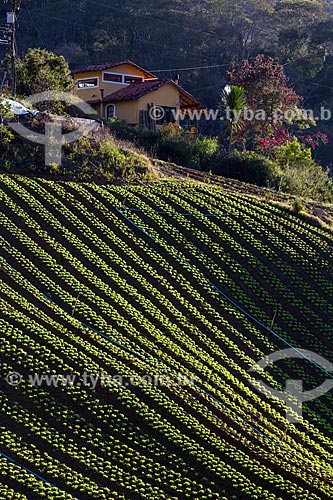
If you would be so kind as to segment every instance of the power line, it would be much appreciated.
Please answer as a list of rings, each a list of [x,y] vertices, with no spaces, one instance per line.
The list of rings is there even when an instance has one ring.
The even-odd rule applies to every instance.
[[[45,17],[49,19],[59,20],[57,21],[68,23],[79,26],[94,30],[96,30],[98,26],[94,26],[88,25],[78,22],[73,21],[69,19],[65,19],[53,16],[48,15],[41,12],[35,11],[34,14],[37,15]]]
[[[26,283],[45,299],[62,311],[71,318],[78,322],[82,326],[88,329],[121,349],[150,364],[163,367],[167,373],[173,375],[181,381],[182,375],[154,360],[124,345],[93,327],[73,316],[61,306],[43,292],[35,285],[22,275],[22,273],[8,263],[4,258],[0,257],[0,261],[15,273],[21,276]],[[212,393],[207,391],[197,384],[192,381],[190,385],[220,406],[228,411],[245,425],[252,429],[256,434],[279,448],[291,456],[326,472],[331,473],[327,468],[316,464],[291,450],[266,434],[256,427],[234,410],[225,404]],[[136,224],[116,206],[116,211],[134,227],[154,241],[161,246],[161,243],[139,226]],[[226,296],[227,301],[230,301],[246,315],[252,316]],[[176,255],[175,257],[182,262],[184,262],[191,267],[196,267],[189,263],[182,257]],[[225,295],[218,288],[200,273],[219,293]],[[259,325],[267,329],[267,327],[252,317]],[[290,343],[291,348],[296,349]]]
[[[194,92],[202,90],[210,89],[213,88],[222,87],[222,83],[219,84],[211,86],[201,87],[202,88],[191,89],[190,92]]]
[[[17,23],[16,15],[20,7],[20,0],[12,0],[11,12],[7,12],[7,23],[9,27],[10,37],[10,54],[11,76],[11,93],[14,97],[16,93],[16,57],[17,53],[16,46],[16,21]]]
[[[256,318],[224,292],[207,277],[192,263],[180,254],[172,254],[176,259],[193,269],[199,272],[199,275],[223,298],[253,322],[276,337],[288,347],[293,350],[320,370],[332,380],[333,376],[323,367],[303,353],[301,349],[293,346],[290,342],[286,340],[279,334],[272,330],[272,324],[270,328]],[[117,207],[116,210],[125,218],[130,222],[132,226],[138,229],[156,243],[163,247],[165,246],[157,239],[145,230],[144,230],[127,216]],[[218,214],[196,214],[180,213],[174,212],[175,214],[183,216],[209,216],[218,217],[220,216],[227,217],[228,213]],[[122,210],[145,213],[143,210],[132,208],[126,208]],[[171,215],[166,212],[159,212],[155,210],[151,211],[157,214],[164,214]],[[168,247],[166,244],[166,248],[168,252]]]
[[[97,27],[74,21],[70,19],[66,19],[54,16],[49,16],[49,15],[42,12],[35,11],[34,14],[40,16],[45,17],[49,19],[53,19],[60,22],[70,24],[72,25],[86,28],[90,30],[94,30],[94,32],[97,28]],[[169,53],[172,52],[174,55],[176,48],[165,47],[164,45],[156,43],[157,42],[152,42],[145,40],[139,40],[134,43],[137,44],[146,44],[154,46],[162,47],[165,51]],[[190,53],[188,52],[189,55],[197,56],[197,53]],[[179,60],[179,59],[176,55],[172,58]],[[162,71],[172,71],[170,70],[159,70]]]
[[[168,72],[181,71],[185,71],[201,69],[205,69],[221,67],[227,67],[230,65],[228,64],[219,64],[217,65],[202,66],[192,67],[179,68],[167,69],[160,69],[156,70],[154,69],[149,71],[151,71],[156,73],[159,72]]]
[[[127,15],[131,14],[139,17],[151,20],[158,23],[165,24],[177,27],[183,29],[191,30],[197,32],[201,32],[208,35],[212,35],[218,37],[218,34],[215,32],[211,32],[198,28],[187,26],[183,26],[182,24],[174,23],[170,21],[165,21],[165,20],[153,17],[146,14],[140,14],[136,12],[131,12],[127,10],[104,4],[94,1],[89,1],[89,3],[109,9],[117,11]]]
[[[177,72],[204,69],[211,69],[221,67],[229,67],[231,64],[216,64],[218,65],[213,65],[190,67],[167,69],[155,69],[149,70],[156,73],[171,72]],[[87,28],[91,30],[96,30],[97,27],[74,21],[71,20],[49,15],[41,12],[35,12],[34,14],[56,20],[60,22],[72,24],[78,26]],[[133,13],[139,17],[144,17],[152,20],[161,22],[165,24],[169,24],[184,28],[185,29],[192,29],[198,31],[196,28],[188,27],[166,21],[159,20],[148,15]],[[140,40],[135,43],[145,44],[162,47],[165,51],[170,52],[174,51],[174,49],[166,47],[162,44],[145,40]],[[34,26],[41,44],[44,45],[39,31],[34,21],[28,6],[27,4],[27,0],[25,0],[27,11],[32,23]],[[282,64],[283,67],[290,65],[298,61],[304,60],[308,59],[305,57],[301,57]],[[107,6],[110,9],[129,14],[128,11],[120,8]],[[215,85],[213,86],[204,87],[191,90],[196,91],[219,87],[219,85]],[[106,7],[107,5],[94,1],[89,2],[102,7]],[[333,89],[333,87],[316,84],[317,86],[321,86],[329,89]],[[198,30],[206,33],[204,30]],[[214,33],[208,33],[212,35]]]
[[[215,33],[212,33],[192,27],[183,26],[180,24],[178,24],[144,15],[141,15],[136,13],[132,13],[127,10],[117,8],[100,4],[95,2],[89,2],[96,5],[103,6],[108,9],[119,11],[127,15],[132,14],[138,17],[145,17],[149,19],[159,23],[171,25],[183,29],[193,30],[197,32],[200,31],[205,34],[214,35],[217,37],[219,36]],[[39,12],[36,12],[36,14],[41,15],[48,18],[55,19],[65,22],[71,22],[71,23],[92,29],[96,29],[97,27],[90,26],[82,23],[74,22],[70,20],[62,19]]]
[[[29,8],[27,0],[24,0],[26,9],[30,18],[32,24],[35,29],[36,32],[42,47],[44,47],[45,46],[40,34],[40,32],[36,24]]]
[[[46,17],[49,19],[53,19],[63,23],[65,23],[77,26],[84,27],[91,30],[95,30],[99,27],[93,26],[70,20],[72,19],[66,19],[54,16],[52,16],[37,11],[33,14],[41,16]],[[156,43],[157,42],[152,42],[145,40],[139,40],[135,42],[136,44],[141,43],[143,43],[161,47],[168,51],[173,51],[176,49],[165,47],[165,45]]]
[[[218,65],[213,65],[193,67],[178,68],[168,69],[155,69],[149,70],[156,73],[161,72],[187,71],[201,69],[207,69],[221,67],[227,67],[231,64],[216,64]],[[36,14],[45,17],[67,23],[75,25],[84,27],[95,31],[98,27],[89,25],[83,23],[48,15],[41,12],[36,12]],[[142,43],[163,47],[167,52],[175,49],[169,49],[162,44],[145,40],[141,40],[136,43]],[[30,11],[27,4],[27,0],[25,0],[26,5],[28,13],[34,26],[36,30],[41,43],[43,43],[41,39],[39,31],[35,24]],[[305,57],[301,57],[287,62],[282,64],[284,67],[292,64],[298,61],[308,59]],[[188,27],[180,25],[166,21],[159,20],[159,22],[163,22],[165,24],[170,24],[187,29],[193,29],[198,31],[196,28]],[[128,14],[128,11],[119,8],[107,6],[109,10],[110,9],[126,13]],[[139,17],[146,17],[152,20],[158,20],[147,15],[139,14],[134,13]],[[92,3],[99,6],[106,7],[106,5],[93,1],[89,3]]]
[[[0,452],[0,456],[6,459],[12,463],[16,465],[35,477],[37,479],[47,484],[61,492],[65,493],[69,494],[57,486],[53,484],[43,477],[34,472],[14,459],[10,457],[2,452]],[[79,500],[77,499],[71,495],[70,495],[73,499],[74,500]]]
[[[192,268],[197,270],[202,278],[226,300],[242,313],[261,327],[265,329],[280,339],[288,346],[326,374],[332,380],[332,375],[314,361],[308,358],[303,352],[296,348],[282,337],[276,333],[254,317],[223,292],[213,283],[199,270],[184,257],[178,254],[171,253],[176,259]],[[228,409],[234,416],[252,429],[256,433],[263,438],[267,440],[292,456],[312,465],[312,462],[306,458],[297,454],[284,446],[281,443],[270,437],[246,420],[237,412],[229,408],[211,393],[210,393],[193,382],[191,385],[221,406],[225,409]],[[152,241],[164,248],[164,245],[157,239],[138,225],[122,211],[117,206],[116,208],[117,212],[135,228],[148,237]],[[329,473],[331,472],[326,468],[316,464],[315,466]],[[128,208],[127,211],[134,211],[137,209]],[[178,214],[181,215],[194,215],[192,214]],[[221,215],[226,216],[229,214],[218,214]],[[207,214],[210,215],[219,215],[217,214]],[[166,249],[168,252],[168,247]]]
[[[212,36],[219,40],[220,40],[220,36],[215,32],[207,31],[203,29],[196,27],[189,26],[185,26],[181,24],[154,17],[147,14],[140,14],[137,12],[132,12],[128,10],[104,4],[94,1],[89,0],[89,4],[97,5],[98,6],[103,7],[108,10],[113,10],[125,14],[126,16],[130,15],[142,18],[147,19],[156,23],[168,25],[180,28],[180,29],[185,30],[195,31],[196,33],[200,32],[206,35]],[[81,23],[75,23],[80,24],[87,27],[88,26]],[[51,17],[46,14],[43,14],[47,17]]]
[[[318,87],[321,87],[333,90],[333,86],[329,86],[324,84],[321,84],[316,82],[312,82],[311,86],[312,85],[314,85]]]

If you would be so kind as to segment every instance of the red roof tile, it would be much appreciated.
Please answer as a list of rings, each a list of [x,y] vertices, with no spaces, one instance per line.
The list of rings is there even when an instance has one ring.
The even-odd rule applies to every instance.
[[[140,82],[134,83],[106,96],[103,101],[105,103],[115,102],[120,101],[137,100],[141,97],[160,88],[162,85],[170,84],[176,87],[180,93],[180,106],[183,108],[195,107],[193,108],[204,108],[204,106],[180,86],[171,80],[158,80]],[[91,104],[101,102],[100,100],[90,101]]]
[[[159,80],[151,80],[153,81],[137,82],[129,85],[114,92],[115,93],[110,94],[104,98],[104,102],[108,102],[130,100],[136,100],[145,95],[159,88],[164,85],[167,81]]]
[[[125,64],[127,64],[140,70],[144,73],[146,78],[157,78],[157,77],[148,71],[129,60],[123,60],[125,61],[112,62],[108,62],[94,65],[90,65],[86,67],[80,68],[73,71],[72,73],[75,74],[83,72],[91,72],[104,70]]]

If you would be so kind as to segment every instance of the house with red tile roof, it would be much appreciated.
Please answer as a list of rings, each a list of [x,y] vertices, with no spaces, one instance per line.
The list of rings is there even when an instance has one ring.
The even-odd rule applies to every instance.
[[[75,70],[73,73],[75,82],[75,90],[77,95],[88,103],[96,110],[99,117],[103,119],[108,119],[114,117],[124,120],[130,125],[154,129],[170,122],[178,122],[178,111],[186,112],[186,110],[202,109],[205,107],[174,80],[160,79],[150,72],[127,60],[118,62],[98,64]]]

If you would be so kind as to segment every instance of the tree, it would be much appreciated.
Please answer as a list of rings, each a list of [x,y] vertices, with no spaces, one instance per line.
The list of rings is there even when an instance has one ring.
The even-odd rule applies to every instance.
[[[9,145],[14,137],[13,133],[9,128],[6,123],[8,119],[13,118],[14,115],[8,103],[2,100],[0,102],[0,155],[3,167],[8,168],[8,160],[3,159],[5,154],[8,150]]]
[[[73,81],[68,63],[65,58],[43,49],[29,49],[22,59],[18,60],[17,65],[17,93],[20,95],[29,95],[49,90],[62,91],[69,91],[73,86]]]
[[[274,156],[278,147],[291,139],[291,126],[298,121],[298,128],[309,126],[307,117],[302,114],[298,106],[302,100],[289,85],[287,77],[282,66],[272,58],[258,55],[252,63],[247,60],[242,61],[241,65],[228,73],[228,79],[230,84],[243,87],[249,108],[252,112],[251,117],[246,123],[246,138],[252,147],[269,156]]]
[[[274,23],[278,32],[278,43],[275,50],[276,57],[286,63],[290,72],[293,76],[295,81],[298,81],[303,95],[310,79],[315,77],[325,64],[326,52],[324,45],[318,41],[318,34],[320,26],[327,18],[327,7],[322,3],[315,0],[284,0],[277,3],[275,8]],[[327,23],[332,24],[331,18]]]
[[[109,2],[82,0],[35,0],[31,2],[22,2],[18,18],[17,33],[18,54],[24,53],[31,47],[41,47],[66,56],[73,68],[101,62],[129,59],[165,78],[172,78],[179,72],[181,76],[181,84],[208,107],[214,107],[219,99],[221,86],[226,85],[225,74],[227,67],[235,67],[244,59],[252,60],[259,53],[269,55],[284,65],[298,94],[304,96],[306,109],[327,104],[331,108],[331,93],[333,44],[332,39],[333,0],[218,0],[156,0],[152,3],[148,0],[124,0],[109,8],[104,8]],[[205,130],[215,134],[218,126],[212,121],[205,124]],[[8,3],[0,2],[0,16],[5,19]],[[325,131],[331,133],[332,124],[325,123]],[[330,163],[332,154],[327,150],[326,164]],[[4,57],[6,48],[0,48]]]
[[[272,44],[272,38],[274,38],[274,27],[272,21],[276,0],[239,0],[236,2],[233,0],[216,0],[211,2],[208,10],[211,14],[213,22],[217,23],[217,28],[221,38],[225,43],[224,49],[228,55],[228,60],[237,64],[244,59],[253,56],[259,52],[269,48]],[[211,7],[212,3],[214,7]]]
[[[297,137],[293,137],[293,141],[281,146],[277,156],[276,161],[280,168],[280,186],[282,190],[303,196],[310,197],[332,200],[332,182],[327,172],[323,170],[321,166],[315,163],[312,157],[311,148],[307,148],[298,141]]]
[[[226,86],[223,91],[221,97],[221,108],[225,115],[227,126],[228,131],[229,129],[228,153],[230,154],[232,150],[233,143],[237,140],[235,137],[235,133],[240,132],[244,126],[244,122],[241,117],[246,105],[246,100],[244,91],[243,87],[236,86]]]

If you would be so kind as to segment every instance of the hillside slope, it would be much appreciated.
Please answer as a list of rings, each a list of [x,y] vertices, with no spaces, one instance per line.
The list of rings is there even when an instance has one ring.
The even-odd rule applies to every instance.
[[[2,175],[0,179],[1,374],[0,381],[0,499],[140,499],[155,500],[332,499],[333,491],[332,393],[304,405],[304,421],[287,424],[285,405],[262,394],[251,384],[255,376],[248,371],[262,356],[293,345],[332,359],[333,233],[301,220],[285,210],[221,187],[189,182],[168,182],[145,186],[102,186],[55,182]],[[315,388],[327,377],[307,360],[282,361],[259,376],[270,385],[283,391],[286,378],[303,379],[305,388]],[[158,383],[144,383],[148,376],[165,377]],[[57,382],[46,377],[54,373]],[[273,332],[269,327],[274,316]]]

